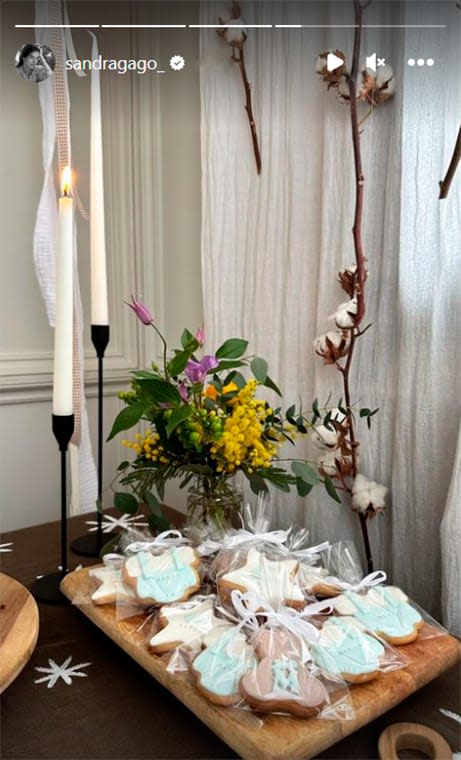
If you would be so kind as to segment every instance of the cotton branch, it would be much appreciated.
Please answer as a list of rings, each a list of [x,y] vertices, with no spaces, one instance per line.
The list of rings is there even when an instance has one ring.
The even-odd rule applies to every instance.
[[[359,332],[360,324],[365,314],[365,291],[366,271],[362,237],[363,204],[364,198],[364,178],[362,164],[360,134],[360,128],[357,105],[357,80],[359,71],[363,10],[368,6],[369,2],[362,6],[360,0],[354,0],[355,21],[354,44],[352,66],[348,81],[349,86],[351,122],[354,160],[356,195],[353,230],[354,248],[356,264],[356,284],[355,291],[357,299],[357,312],[355,320],[355,327],[351,330],[350,347],[342,373],[345,399],[349,422],[349,435],[351,447],[352,467],[352,473],[354,480],[358,473],[357,448],[351,404],[350,383],[349,378],[355,343]],[[368,573],[373,571],[373,563],[367,525],[367,516],[359,511],[359,516],[366,557]]]
[[[239,67],[245,92],[245,108],[249,122],[256,165],[258,175],[261,173],[262,163],[256,126],[252,103],[251,84],[248,79],[245,63],[244,49],[244,45],[247,39],[247,35],[242,26],[241,14],[239,2],[232,2],[231,20],[241,22],[238,27],[223,21],[220,17],[219,21],[225,28],[217,32],[232,48],[232,59]]]
[[[450,187],[457,169],[459,163],[461,159],[461,126],[460,128],[454,150],[445,178],[439,183],[440,189],[439,199],[446,199],[448,195]]]

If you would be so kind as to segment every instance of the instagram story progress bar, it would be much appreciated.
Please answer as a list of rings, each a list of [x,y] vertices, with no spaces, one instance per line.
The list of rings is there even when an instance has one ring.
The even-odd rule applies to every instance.
[[[226,24],[50,24],[46,25],[42,24],[14,24],[15,28],[27,29],[40,28],[59,28],[108,29],[221,29],[226,28]],[[353,24],[243,24],[241,25],[232,25],[232,28],[255,29],[351,29],[357,26]],[[447,24],[363,24],[362,29],[445,29]]]

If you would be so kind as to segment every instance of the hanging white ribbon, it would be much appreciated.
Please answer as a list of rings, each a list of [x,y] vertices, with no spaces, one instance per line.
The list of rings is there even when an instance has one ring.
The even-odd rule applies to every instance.
[[[329,602],[317,602],[300,611],[293,608],[283,606],[275,609],[264,599],[251,592],[242,592],[234,589],[231,594],[231,598],[239,623],[239,627],[247,627],[255,633],[260,627],[258,616],[263,616],[269,627],[283,628],[291,632],[300,643],[301,649],[302,661],[306,662],[312,659],[307,645],[318,641],[320,634],[319,630],[305,618],[320,614],[326,614],[334,609]]]
[[[380,571],[375,571],[365,576],[362,580],[357,583],[352,583],[345,581],[333,576],[328,576],[321,579],[322,585],[330,585],[338,588],[344,591],[352,591],[357,592],[367,588],[371,588],[385,582],[387,578],[387,574],[383,571],[379,570]]]
[[[179,530],[171,529],[162,532],[153,539],[148,541],[136,541],[131,543],[126,547],[125,552],[135,554],[142,551],[150,551],[153,549],[173,547],[188,544],[190,543],[189,539],[185,538]]]
[[[287,546],[290,555],[299,560],[306,560],[311,564],[320,559],[319,552],[329,549],[331,545],[329,541],[325,541],[321,543],[310,547],[302,549],[294,550],[290,550]]]

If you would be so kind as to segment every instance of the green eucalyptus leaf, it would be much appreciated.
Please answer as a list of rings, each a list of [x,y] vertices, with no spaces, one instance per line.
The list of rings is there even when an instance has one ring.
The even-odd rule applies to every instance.
[[[121,472],[128,468],[130,466],[130,462],[127,460],[125,460],[121,462],[117,468],[117,471]]]
[[[250,485],[251,491],[257,495],[261,493],[267,493],[268,489],[267,485],[265,481],[261,476],[256,473],[249,474],[245,473],[249,481]]]
[[[268,364],[266,360],[260,357],[256,357],[251,361],[250,366],[251,370],[254,376],[257,381],[264,384],[266,382],[268,371]]]
[[[306,483],[302,478],[298,477],[296,479],[296,486],[299,496],[303,497],[307,496],[312,489],[313,485]]]
[[[337,492],[331,479],[327,477],[324,480],[324,485],[327,492],[332,499],[339,503],[343,503],[342,502],[341,498]]]
[[[317,471],[309,464],[307,462],[299,461],[293,461],[291,467],[293,472],[297,478],[301,478],[305,483],[311,486],[315,486],[320,482],[320,478]]]
[[[371,410],[367,408],[362,408],[359,413],[360,417],[360,418],[367,417],[371,414]]]
[[[239,359],[245,352],[249,342],[239,338],[233,338],[227,340],[220,346],[216,352],[216,357],[219,359]]]
[[[245,362],[238,360],[221,360],[217,366],[213,371],[214,373],[218,373],[223,371],[227,371],[241,367],[245,366]]]
[[[134,515],[138,510],[138,502],[134,495],[124,492],[116,492],[114,495],[114,505],[117,510],[123,513]]]
[[[277,395],[281,397],[283,395],[282,394],[280,390],[273,380],[268,376],[267,376],[265,381],[264,381],[263,385],[274,391]]]
[[[151,514],[148,518],[149,528],[154,532],[161,532],[170,528],[171,528],[171,523],[163,514],[159,515],[155,514]]]
[[[137,424],[147,410],[148,406],[145,402],[140,402],[126,407],[119,412],[113,424],[112,429],[107,439],[107,441],[111,440],[116,434],[132,427]]]

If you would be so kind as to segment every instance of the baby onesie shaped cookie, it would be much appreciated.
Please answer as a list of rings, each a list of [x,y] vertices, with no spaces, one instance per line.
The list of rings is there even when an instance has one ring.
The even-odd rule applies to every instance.
[[[98,587],[91,596],[93,603],[97,605],[104,605],[114,603],[132,603],[137,601],[134,591],[124,583],[122,576],[123,557],[119,561],[109,560],[105,561],[104,565],[91,569],[89,573],[90,577],[95,579],[98,583]]]
[[[162,655],[180,646],[186,646],[191,649],[200,652],[203,640],[212,630],[221,633],[233,626],[231,623],[217,617],[214,613],[215,596],[211,595],[205,599],[199,600],[195,605],[192,598],[189,603],[163,607],[160,612],[159,619],[163,628],[150,639],[149,646],[156,654]]]
[[[222,706],[229,706],[237,704],[242,698],[240,687],[240,682],[243,675],[257,664],[256,658],[252,647],[247,644],[245,635],[235,626],[233,626],[226,631],[217,636],[215,630],[208,638],[208,646],[193,660],[191,668],[196,678],[197,689],[212,703]]]
[[[181,546],[168,548],[159,555],[154,555],[149,552],[141,551],[127,559],[124,567],[123,576],[126,583],[133,587],[136,595],[143,603],[152,604],[165,604],[184,601],[200,588],[200,578],[198,572],[200,561],[198,555],[195,550],[188,546]]]
[[[295,636],[281,629],[273,629],[261,632],[256,639],[255,646],[258,656],[264,655],[258,665],[242,677],[240,685],[241,691],[249,705],[260,712],[283,712],[302,717],[311,717],[317,714],[328,701],[328,693],[321,680],[311,673],[301,658],[301,643]]]
[[[311,650],[314,662],[324,670],[334,675],[340,676],[348,683],[362,683],[374,679],[380,673],[381,661],[385,654],[385,647],[375,638],[367,634],[355,618],[343,618],[335,617],[325,622],[321,630],[318,642],[312,644]]]
[[[283,604],[294,607],[304,607],[306,602],[296,576],[298,568],[298,561],[291,559],[279,559],[271,560],[266,555],[255,548],[251,548],[248,552],[245,564],[237,569],[227,572],[218,579],[218,590],[226,599],[234,589],[244,592],[249,591],[253,592],[275,606]]]
[[[409,643],[417,638],[418,630],[423,624],[421,616],[408,602],[408,598],[401,589],[389,586],[369,590],[364,594],[349,591],[335,599],[335,609],[341,615],[352,615],[369,630],[375,633],[391,644],[398,645]]]

